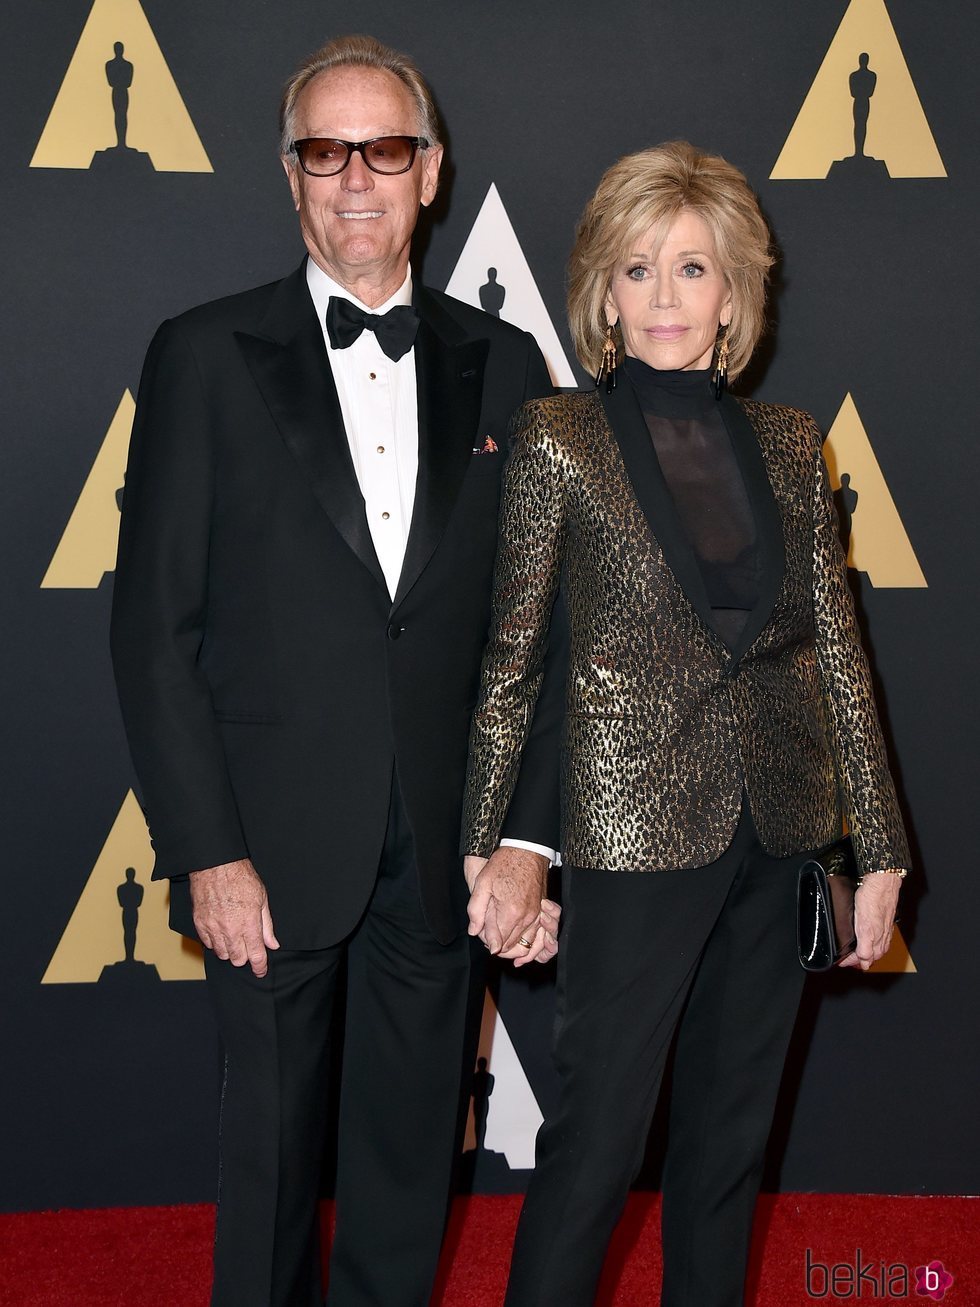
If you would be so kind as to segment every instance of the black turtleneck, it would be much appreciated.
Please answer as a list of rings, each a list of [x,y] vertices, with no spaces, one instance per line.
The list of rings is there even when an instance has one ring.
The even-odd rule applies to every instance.
[[[717,633],[730,646],[735,645],[759,596],[759,554],[755,519],[732,443],[711,385],[709,371],[658,371],[636,358],[626,356],[623,367],[636,392],[666,484],[702,574]]]

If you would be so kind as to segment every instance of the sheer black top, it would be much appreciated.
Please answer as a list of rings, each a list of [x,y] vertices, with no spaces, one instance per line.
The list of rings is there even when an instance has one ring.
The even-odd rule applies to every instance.
[[[732,442],[713,392],[709,371],[658,371],[638,359],[627,356],[623,367],[637,394],[664,479],[702,575],[717,633],[731,647],[736,643],[751,610],[759,599],[760,561],[755,518]]]

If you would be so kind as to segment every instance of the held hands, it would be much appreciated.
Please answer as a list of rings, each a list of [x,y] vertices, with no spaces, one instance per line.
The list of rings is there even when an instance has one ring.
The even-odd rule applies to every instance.
[[[891,942],[902,879],[898,874],[870,874],[865,877],[855,893],[854,905],[856,948],[839,963],[840,967],[858,967],[866,971],[887,952]]]
[[[189,877],[195,927],[204,946],[213,950],[217,957],[239,967],[249,963],[256,977],[263,977],[268,971],[267,949],[277,949],[281,946],[275,936],[265,887],[249,859],[192,872]]]
[[[515,847],[500,847],[489,860],[471,855],[464,858],[464,872],[471,895],[468,908],[470,936],[479,936],[493,955],[514,961],[515,968],[532,961],[546,963],[558,952],[557,934],[561,908],[545,896],[548,859],[532,851]],[[530,942],[530,948],[521,943],[522,939]]]

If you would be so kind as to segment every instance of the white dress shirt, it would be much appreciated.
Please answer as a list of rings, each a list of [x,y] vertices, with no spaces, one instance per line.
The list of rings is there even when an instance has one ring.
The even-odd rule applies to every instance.
[[[412,279],[410,268],[402,286],[384,304],[370,309],[308,259],[307,281],[323,333],[324,343],[336,386],[354,468],[364,502],[369,529],[390,596],[394,598],[410,530],[418,468],[418,414],[414,347],[395,362],[383,352],[373,331],[365,329],[353,344],[342,350],[332,349],[326,329],[326,311],[331,295],[346,299],[365,311],[380,315],[395,305],[411,305]]]
[[[326,328],[327,307],[331,296],[347,299],[366,312],[380,315],[397,305],[412,304],[412,275],[410,266],[402,286],[380,306],[369,308],[327,274],[311,259],[307,259],[307,283],[321,327],[327,356],[336,386],[353,465],[364,502],[369,529],[390,596],[394,598],[404,558],[413,513],[418,467],[418,410],[414,347],[395,362],[381,350],[374,332],[367,329],[346,349],[333,349]],[[536,851],[555,863],[558,855],[550,848],[525,841],[504,839],[501,844]]]

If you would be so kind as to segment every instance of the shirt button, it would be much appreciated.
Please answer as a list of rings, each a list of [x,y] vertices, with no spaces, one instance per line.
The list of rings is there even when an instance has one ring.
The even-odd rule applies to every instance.
[[[376,373],[372,371],[372,372],[369,373],[369,379],[373,381],[374,380],[376,379]]]
[[[390,516],[389,512],[386,511],[381,514],[383,520],[389,520]]]
[[[385,454],[385,447],[382,445],[378,445],[376,452],[380,454]]]

